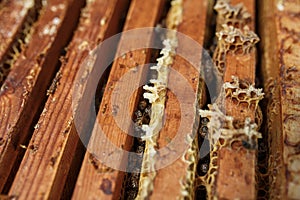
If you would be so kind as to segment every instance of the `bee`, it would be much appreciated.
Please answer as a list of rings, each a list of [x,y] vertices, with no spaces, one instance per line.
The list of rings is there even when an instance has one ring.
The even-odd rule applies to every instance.
[[[206,117],[201,117],[200,122],[202,125],[207,125],[209,121],[210,120]]]
[[[151,109],[150,105],[144,100],[143,100],[139,102],[138,109],[135,113],[136,119],[136,123],[139,127],[140,126],[143,124],[149,124],[150,121]]]
[[[138,109],[142,111],[144,111],[148,106],[148,104],[146,100],[143,100],[139,102]]]
[[[199,130],[199,133],[202,138],[206,138],[204,137],[206,136],[208,132],[208,128],[207,125],[209,121],[210,120],[206,117],[201,117],[200,120],[200,126],[201,126]]]
[[[202,173],[206,174],[208,171],[209,167],[208,163],[204,163],[200,165],[200,169]]]
[[[51,95],[52,93],[53,95],[56,89],[59,84],[59,81],[62,76],[61,70],[59,70],[54,79],[53,80],[53,81],[50,86],[50,87],[47,91],[47,96]]]
[[[246,149],[251,150],[256,149],[256,142],[254,141],[250,142],[245,140],[242,140],[242,146]]]

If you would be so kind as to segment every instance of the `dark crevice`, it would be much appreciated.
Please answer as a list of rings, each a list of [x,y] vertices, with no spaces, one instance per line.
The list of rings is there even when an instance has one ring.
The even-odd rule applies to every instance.
[[[64,200],[68,200],[72,199],[73,192],[75,188],[77,179],[81,168],[85,153],[85,147],[81,141],[82,140],[79,140],[77,145],[73,160],[72,161],[65,183],[61,198],[59,199]]]
[[[215,67],[212,58],[217,45],[217,38],[215,37],[216,29],[216,20],[217,14],[214,10],[214,5],[216,4],[216,0],[214,0],[209,2],[207,15],[206,18],[211,20],[206,20],[206,26],[204,38],[204,46],[205,52],[203,52],[202,59],[202,63],[204,75],[204,78],[206,86],[207,98],[210,102],[209,103],[215,102],[214,101],[218,95],[217,92],[217,77],[215,77]]]
[[[195,199],[204,200],[202,199],[207,199],[207,192],[206,187],[201,185],[202,186],[197,187],[195,193]]]
[[[98,82],[93,101],[89,106],[88,111],[87,108],[86,101],[88,102],[92,101],[89,98],[88,90],[85,90],[81,96],[80,102],[77,108],[77,113],[83,113],[87,115],[83,117],[79,115],[74,116],[74,120],[76,123],[79,134],[80,133],[84,132],[84,135],[80,135],[80,138],[85,146],[87,146],[93,130],[95,118],[92,113],[98,114],[105,89],[106,88],[108,79],[113,63],[109,63],[107,68],[102,73],[100,78],[99,76],[99,82]],[[107,48],[105,52],[102,52],[103,49],[95,49],[97,52],[97,56],[94,65],[101,65],[111,59],[115,58],[116,52],[120,38],[121,34],[119,34],[122,30],[125,24],[126,16],[128,12],[129,7],[131,0],[122,1],[118,2],[116,12],[113,13],[113,16],[111,16],[111,21],[117,21],[117,23],[112,23],[108,28],[105,33],[104,40],[110,37],[115,41],[115,45],[112,45]],[[84,87],[88,88],[90,84],[94,84],[92,78],[89,78],[86,82]],[[96,41],[101,42],[102,41]]]
[[[94,122],[95,121],[89,120],[88,124],[85,124],[84,127],[90,127],[88,128],[84,128],[85,136],[81,135],[77,145],[75,154],[70,167],[64,187],[61,199],[71,199],[74,191],[83,161],[86,150],[87,145],[91,135]],[[131,1],[127,0],[126,3],[121,1],[117,7],[124,6],[112,16],[112,21],[115,20],[119,21],[115,25],[108,28],[106,32],[106,35],[104,39],[110,37],[115,34],[117,34],[121,32],[125,24],[126,16],[128,12],[129,6]],[[90,112],[94,112],[94,108],[97,114],[98,113],[107,83],[110,72],[111,70],[112,62],[109,67],[105,70],[100,79],[97,85],[97,88],[95,92],[95,103],[92,107]],[[118,43],[117,41],[115,46],[111,47],[110,51],[110,55],[115,55]],[[74,124],[76,121],[74,118]],[[79,25],[79,20],[77,24]],[[88,110],[84,112],[89,112]],[[76,125],[76,129],[78,128]]]
[[[149,124],[150,120],[150,114],[151,106],[148,101],[142,98],[141,98],[139,102],[138,108],[136,112],[135,111],[134,123],[135,121],[134,130],[134,135],[135,135],[132,148],[131,147],[131,152],[135,152],[134,156],[129,156],[128,159],[127,170],[128,172],[125,177],[124,184],[123,189],[124,187],[123,195],[124,199],[135,199],[136,196],[138,192],[139,186],[139,182],[141,167],[142,167],[144,148],[145,150],[145,142],[140,139],[144,134],[144,132],[141,128],[142,123],[143,124]]]
[[[133,132],[135,136],[133,140],[133,145],[130,152],[134,152],[138,156],[131,157],[129,154],[127,168],[128,173],[126,173],[123,183],[122,192],[122,199],[130,200],[135,198],[137,195],[139,190],[139,186],[140,174],[142,166],[144,149],[145,149],[145,142],[141,140],[141,136],[144,135],[144,131],[140,128],[142,124],[149,124],[150,120],[150,115],[151,105],[147,100],[143,98],[143,94],[145,91],[141,88],[139,88],[139,92],[140,96],[138,102],[139,102],[136,108],[136,112],[132,118],[135,123]],[[159,23],[158,21],[158,26],[165,27],[165,20],[168,12],[171,6],[171,1],[167,0],[165,3],[163,9],[161,13]],[[150,59],[150,63],[157,63],[156,59],[160,57],[160,49],[147,49],[151,52]],[[147,75],[147,80],[155,79],[157,75],[157,72],[153,70],[150,70]],[[160,39],[158,38],[152,40],[156,43],[155,46],[160,46],[163,48],[161,39],[166,37],[162,34]],[[151,85],[150,83],[147,85]]]
[[[57,58],[65,56],[66,52],[65,49],[68,45],[73,37],[74,31],[77,27],[79,20],[80,12],[81,8],[85,5],[83,0],[77,2],[77,10],[72,10],[73,13],[77,13],[73,19],[71,24],[69,20],[67,20],[71,28],[70,34],[68,35],[65,34],[63,37],[68,38],[63,46],[60,51],[60,56]],[[27,135],[26,136],[25,140],[22,141],[22,146],[23,146],[27,147],[30,141],[32,136],[35,129],[34,127],[38,122],[41,114],[48,99],[46,93],[40,95],[41,99],[42,99],[39,105],[38,109],[34,115],[32,121],[31,121],[29,130]],[[8,179],[2,192],[4,194],[8,194],[9,190],[13,183],[14,179],[22,161],[22,159],[25,153],[25,149],[20,148],[22,147],[16,147],[21,150],[19,150],[16,161],[11,171]],[[63,62],[59,59],[58,58],[57,63],[55,68],[55,72],[58,72],[61,67],[62,63]],[[57,73],[53,73],[48,75],[51,77],[50,80],[53,80],[56,74]],[[36,20],[35,23],[38,23],[38,17],[40,16],[36,16]],[[37,9],[37,13],[41,13],[41,11]],[[50,87],[51,83],[51,82],[47,83]],[[38,5],[41,5],[40,1]],[[30,25],[33,26],[33,24]],[[68,17],[67,15],[66,18]]]
[[[128,173],[126,173],[125,178],[123,182],[123,191],[122,198],[127,200],[134,199],[137,195],[139,188],[139,182],[143,159],[143,155],[145,147],[145,142],[141,140],[141,136],[143,136],[145,132],[141,129],[142,124],[149,124],[150,120],[150,115],[151,105],[148,100],[143,98],[143,93],[146,91],[140,86],[139,91],[140,96],[136,110],[132,118],[135,123],[133,133],[135,136],[133,140],[133,144],[130,151],[136,153],[132,158],[129,154],[127,168]],[[155,49],[149,49],[151,52],[150,63],[156,63],[156,60],[159,56],[159,50]],[[156,71],[150,70],[147,75],[147,80],[153,79],[156,75]],[[160,40],[155,40],[156,42]]]
[[[95,97],[95,107],[96,113],[98,113],[100,108],[100,106],[104,93],[107,83],[109,75],[112,65],[112,63],[104,72],[98,84]]]
[[[38,19],[42,8],[42,5],[41,0],[35,0],[35,5],[29,10],[27,15],[20,29],[17,33],[11,45],[2,59],[0,65],[0,89],[3,84],[9,73],[15,61],[19,54],[23,51],[23,47],[22,47],[26,42],[26,37],[28,37],[29,36],[31,31],[34,24]],[[5,0],[4,2],[0,2],[2,3],[6,3]],[[1,7],[3,5],[0,5],[0,9]]]
[[[269,178],[268,174],[269,168],[268,170],[269,150],[269,140],[267,123],[268,119],[267,110],[268,105],[268,101],[266,98],[259,102],[259,105],[262,111],[263,117],[262,125],[260,129],[262,135],[262,139],[258,139],[258,143],[257,166],[257,199],[269,199]],[[256,78],[255,82],[256,88],[264,88],[264,81],[262,73],[262,63],[263,55],[262,57],[263,50],[262,43],[259,43],[257,50],[257,55]],[[261,8],[261,0],[256,0],[256,20],[255,27],[259,37],[261,38],[260,34],[261,32],[260,28],[264,26],[262,26],[263,20],[259,17],[263,15]]]
[[[5,69],[9,71],[8,72],[4,74],[2,83],[0,79],[0,88],[5,80],[16,58],[12,55],[16,53],[14,50],[16,48],[19,53],[23,50],[21,46],[23,44],[25,44],[25,40],[28,35],[32,30],[34,25],[38,20],[42,9],[42,5],[40,0],[36,0],[35,2],[35,6],[30,10],[24,23],[23,24],[21,29],[17,35],[14,40],[14,43],[4,58],[3,63],[0,64],[0,74],[1,72],[1,68],[7,68]],[[1,193],[2,194],[8,194],[10,188],[13,182],[20,165],[23,157],[25,153],[25,149],[23,149],[19,146],[17,146],[18,151],[17,156],[12,168]],[[37,115],[36,115],[34,120],[33,121],[30,129],[30,133],[33,133],[34,129],[34,125],[37,123],[38,119]],[[24,146],[28,146],[29,141],[32,134],[30,134],[25,140],[22,145]]]
[[[205,104],[200,108],[206,110],[208,109],[207,105],[213,103],[218,94],[217,95],[216,88],[216,78],[214,74],[215,67],[212,60],[213,53],[216,47],[216,40],[215,36],[216,28],[216,14],[213,8],[216,2],[215,0],[214,1],[210,1],[206,18],[210,20],[206,20],[206,28],[204,38],[204,47],[206,51],[202,53],[202,63],[204,76],[205,86],[205,90],[202,92],[205,92],[206,100]],[[198,132],[198,145],[199,149],[198,158],[196,172],[196,179],[203,176],[207,175],[209,169],[210,157],[210,143],[208,139],[208,129],[207,124],[210,120],[208,118],[200,116],[200,122]],[[207,199],[207,191],[205,185],[200,185],[195,188],[195,199]]]
[[[108,79],[113,63],[111,63],[109,67],[107,67],[100,79],[98,83],[96,92],[95,97],[95,107],[96,113],[98,113],[100,108],[101,103],[107,83]],[[115,30],[108,31],[108,32],[112,32],[112,34],[117,34],[121,32],[124,26],[126,21],[126,17],[130,6],[131,0],[130,0],[124,9],[123,13],[122,13],[121,17],[118,21],[118,27],[114,27],[117,29]],[[115,55],[117,46],[115,46],[112,54]]]
[[[71,27],[68,35],[66,34],[63,35],[64,38],[67,38],[62,47],[60,48],[56,66],[53,74],[49,74],[51,82],[48,82],[48,89],[46,93],[44,93],[43,100],[40,104],[37,112],[34,117],[32,124],[31,122],[30,133],[31,133],[27,139],[27,145],[30,141],[30,139],[34,131],[34,127],[38,122],[45,106],[49,96],[56,92],[55,90],[50,92],[52,86],[55,81],[59,82],[60,75],[62,66],[65,61],[64,59],[67,53],[66,49],[70,43],[74,35],[75,31],[78,27],[80,18],[80,14],[82,9],[85,5],[85,1],[81,0],[77,1],[77,5],[73,7],[72,12],[70,9],[65,17],[65,21],[62,25],[63,28],[67,24]],[[76,147],[74,156],[71,162],[71,167],[68,173],[64,186],[62,182],[61,188],[63,187],[62,199],[70,199],[73,192],[69,189],[75,187],[74,178],[77,177],[73,175],[80,172],[78,168],[83,159],[84,155],[84,147],[83,149],[80,139]],[[70,15],[70,11],[74,17],[71,20]],[[61,32],[65,32],[62,29]]]

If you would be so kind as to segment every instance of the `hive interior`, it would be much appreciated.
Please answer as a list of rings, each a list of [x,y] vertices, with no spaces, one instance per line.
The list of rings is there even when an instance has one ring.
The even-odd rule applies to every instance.
[[[261,77],[262,59],[266,59],[261,55],[257,54],[257,45],[261,40],[254,30],[254,24],[260,24],[258,17],[263,14],[257,11],[256,16],[251,15],[243,3],[232,5],[229,0],[209,1],[207,16],[206,28],[204,40],[204,45],[212,58],[212,63],[207,63],[203,55],[202,69],[208,79],[202,77],[198,80],[197,103],[195,109],[197,114],[193,133],[187,135],[185,139],[188,145],[186,152],[179,158],[186,168],[185,173],[180,175],[178,199],[213,199],[218,198],[218,179],[220,167],[220,157],[224,156],[224,151],[234,151],[244,155],[255,155],[255,186],[257,199],[280,199],[281,192],[277,191],[279,182],[275,182],[284,176],[282,172],[283,159],[282,150],[277,146],[280,140],[280,135],[271,136],[274,116],[279,115],[280,103],[272,100],[274,96],[278,96],[278,86],[274,78],[267,79]],[[121,189],[118,197],[122,199],[145,199],[150,198],[155,187],[154,182],[157,175],[155,169],[156,157],[158,146],[159,133],[163,125],[168,88],[168,67],[172,67],[178,44],[176,32],[167,32],[160,41],[163,50],[149,49],[150,60],[154,63],[147,75],[150,84],[138,89],[143,92],[138,98],[136,107],[132,118],[134,122],[134,133],[136,137],[132,139],[131,151],[140,155],[137,161],[128,156],[127,167],[130,173],[126,173],[121,181]],[[46,83],[47,90],[41,92],[36,82],[40,72],[39,66],[32,67],[28,74],[24,88],[35,89],[42,100],[36,111],[31,114],[32,118],[28,122],[28,129],[20,144],[16,142],[12,144],[17,151],[10,167],[5,183],[1,188],[4,198],[14,198],[14,194],[10,192],[19,168],[26,151],[33,153],[38,152],[38,146],[34,146],[31,136],[40,129],[39,118],[44,116],[46,101],[55,101],[56,90],[60,85],[60,80],[66,76],[61,72],[76,47],[86,56],[89,48],[98,44],[104,39],[102,34],[91,44],[83,40],[79,47],[69,46],[74,33],[70,33],[67,43],[59,50],[60,60],[49,75],[52,80]],[[17,59],[21,57],[32,39],[32,34],[48,6],[47,1],[31,1],[27,0],[23,7],[27,9],[27,14],[0,60],[0,97],[4,99],[10,95],[10,89],[14,87],[13,82],[14,77],[10,73]],[[230,81],[224,81],[227,68],[228,55],[235,57],[242,56],[254,56],[258,62],[255,66],[256,83],[233,75]],[[185,23],[183,16],[183,8],[184,0],[164,1],[157,26],[177,30],[181,23]],[[64,195],[61,191],[59,196],[66,199],[71,198],[76,188],[76,182],[80,172],[80,168],[84,160],[85,149],[76,143],[74,149],[81,152],[79,158],[71,158],[68,162],[72,163],[67,170],[66,179],[62,180]],[[81,1],[82,6],[76,10],[82,14],[72,22],[77,25],[72,28],[73,32],[80,31],[82,23],[90,23],[90,11],[86,6],[93,5],[94,1]],[[234,106],[242,106],[254,115],[241,120],[232,116],[226,111],[228,103]],[[105,83],[109,78],[109,69],[98,84],[98,88],[95,108],[99,109],[105,89],[111,87]],[[103,168],[96,155],[90,153],[87,159],[98,173],[112,173],[116,171],[109,168]],[[297,71],[296,67],[291,67],[282,73],[284,77],[285,85],[293,84],[296,76],[292,72]],[[128,1],[125,6],[123,16],[118,19],[120,24],[116,32],[121,31],[127,21],[128,7],[134,3]],[[101,190],[108,196],[114,192],[109,190],[116,181],[107,179],[101,186]],[[69,118],[65,123],[64,136],[75,130],[73,123],[74,118]],[[21,98],[25,99],[20,106],[28,108],[31,95],[30,90],[26,90]],[[15,134],[22,128],[18,127],[18,123],[23,123],[27,113],[22,113],[21,118],[11,130]],[[210,83],[216,82],[214,91],[208,91],[203,78]],[[42,51],[36,59],[38,63],[44,61],[45,57],[52,59],[50,55],[44,55]],[[102,17],[97,25],[104,27],[111,22]],[[3,15],[2,10],[9,6],[8,1],[2,0],[0,8],[0,14]],[[58,156],[52,156],[49,163],[52,167],[56,165]],[[4,146],[10,136],[0,137],[0,146]],[[44,33],[50,37],[55,31],[50,28]],[[258,26],[257,32],[263,32],[262,25]],[[259,46],[258,50],[259,54],[263,47]],[[262,4],[256,1],[257,7],[259,11],[258,5]],[[65,180],[73,180],[72,184]],[[294,144],[297,153],[298,146]],[[261,34],[264,41],[266,36]],[[266,87],[264,91],[259,87]],[[212,94],[219,94],[211,98]]]

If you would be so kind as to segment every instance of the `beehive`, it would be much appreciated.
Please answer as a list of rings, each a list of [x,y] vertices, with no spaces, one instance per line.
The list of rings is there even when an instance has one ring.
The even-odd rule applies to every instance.
[[[0,199],[300,199],[300,138],[298,134],[299,120],[299,61],[300,2],[296,0],[146,0],[0,0],[0,143]]]

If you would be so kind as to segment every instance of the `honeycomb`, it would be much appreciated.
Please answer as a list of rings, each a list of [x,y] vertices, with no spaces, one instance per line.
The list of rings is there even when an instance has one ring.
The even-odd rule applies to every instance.
[[[142,199],[146,198],[153,189],[153,181],[155,177],[156,173],[154,169],[155,161],[155,156],[156,152],[155,148],[157,144],[157,139],[159,131],[162,127],[162,123],[164,114],[166,94],[167,78],[168,74],[168,70],[166,66],[170,66],[172,64],[175,53],[176,44],[177,44],[176,38],[167,38],[163,43],[164,47],[161,51],[162,57],[158,58],[156,66],[150,68],[157,71],[157,79],[149,81],[154,85],[152,86],[145,85],[143,88],[147,91],[144,95],[144,98],[148,100],[151,104],[151,110],[150,121],[149,125],[142,124],[142,128],[145,133],[142,138],[146,143],[144,152],[144,160],[142,166],[140,181],[140,189],[138,194],[137,199]]]
[[[263,136],[258,131],[262,122],[262,113],[258,103],[264,98],[264,94],[261,89],[257,89],[251,84],[245,81],[241,81],[236,77],[232,75],[232,81],[224,83],[219,97],[215,103],[211,105],[208,105],[209,110],[199,110],[202,119],[207,119],[204,123],[206,128],[204,131],[207,134],[202,134],[202,137],[208,137],[210,145],[210,161],[207,173],[203,176],[199,176],[196,180],[196,187],[205,186],[207,193],[208,199],[213,199],[215,192],[214,182],[216,178],[218,168],[217,164],[218,152],[221,148],[233,148],[234,143],[238,142],[242,144],[242,146],[249,150],[257,148],[256,141]],[[235,99],[238,103],[247,103],[249,108],[254,108],[256,112],[255,122],[252,122],[250,118],[246,118],[244,122],[237,122],[232,116],[228,116],[223,113],[222,100],[225,98]],[[201,133],[203,132],[203,125],[202,127]]]
[[[237,55],[240,54],[249,54],[257,42],[259,42],[259,38],[258,37],[254,32],[250,31],[248,26],[243,27],[243,29],[239,29],[232,26],[231,26],[226,25],[226,24],[222,26],[222,30],[216,33],[217,38],[218,42],[217,46],[213,55],[213,60],[218,72],[217,76],[222,77],[226,66],[225,62],[226,62],[225,58],[228,53],[233,53]]]
[[[199,110],[201,118],[206,120],[200,123],[200,132],[203,142],[208,141],[210,150],[206,160],[198,163],[198,175],[195,181],[194,188],[202,188],[201,198],[216,199],[216,180],[218,168],[217,163],[220,149],[225,148],[250,151],[258,148],[257,144],[257,140],[263,138],[259,130],[262,123],[262,112],[258,104],[264,98],[264,94],[261,89],[257,89],[254,85],[244,80],[239,80],[238,77],[232,76],[232,81],[223,83],[223,78],[226,67],[226,55],[230,54],[235,55],[244,55],[249,54],[255,51],[255,46],[259,41],[258,36],[249,28],[251,21],[251,16],[247,11],[243,4],[238,4],[234,6],[230,5],[230,0],[218,0],[214,8],[217,12],[216,38],[217,44],[213,54],[213,61],[216,69],[215,76],[217,79],[217,86],[216,90],[219,95],[215,102],[208,106],[208,110]],[[237,102],[237,105],[244,103],[248,105],[248,109],[255,111],[255,122],[248,118],[243,121],[237,121],[231,116],[226,115],[224,105],[225,99],[229,99],[233,102]],[[241,144],[238,148],[235,144]]]
[[[187,141],[189,145],[188,149],[182,157],[181,160],[188,164],[188,169],[186,172],[185,176],[180,179],[181,191],[181,195],[178,199],[194,199],[194,183],[196,175],[196,166],[198,155],[198,141],[197,137],[192,137],[191,135],[187,135]]]
[[[280,189],[278,189],[278,185],[277,181],[281,179],[280,174],[282,173],[284,166],[282,165],[283,161],[283,158],[280,152],[274,145],[276,145],[276,142],[270,134],[276,134],[274,127],[276,116],[280,115],[280,102],[278,98],[279,92],[279,86],[276,80],[271,78],[265,81],[267,82],[266,86],[266,100],[268,103],[266,110],[268,116],[264,130],[266,134],[267,139],[266,144],[268,146],[268,150],[267,154],[270,155],[266,158],[267,166],[264,167],[265,170],[263,172],[259,171],[258,173],[258,178],[262,183],[258,186],[258,190],[260,194],[261,199],[273,199],[277,200],[281,199]]]
[[[217,31],[219,31],[222,29],[222,25],[232,26],[236,28],[240,28],[240,29],[250,24],[251,20],[251,16],[247,11],[243,5],[242,3],[236,4],[238,5],[233,6],[230,4],[230,0],[218,0],[214,8],[217,12],[218,13],[217,18]]]
[[[261,137],[261,135],[257,130],[257,125],[256,123],[252,123],[250,118],[246,118],[244,123],[244,127],[238,128],[236,128],[235,122],[233,117],[225,115],[220,109],[217,104],[211,104],[213,105],[208,105],[209,109],[210,110],[200,110],[200,113],[201,117],[206,117],[210,120],[209,121],[207,125],[209,134],[209,139],[212,145],[216,144],[218,140],[222,139],[225,143],[222,145],[226,145],[228,140],[228,142],[234,138],[238,138],[246,140],[253,140]]]
[[[220,163],[223,150],[242,151],[246,153],[257,153],[256,183],[257,199],[280,199],[279,187],[281,176],[293,177],[289,172],[283,161],[282,149],[278,149],[277,137],[282,127],[278,128],[276,115],[282,117],[281,100],[278,96],[290,92],[295,92],[291,88],[295,83],[295,78],[298,66],[292,65],[283,65],[280,70],[282,79],[276,79],[262,80],[269,82],[266,93],[266,98],[262,89],[256,88],[254,84],[235,76],[228,82],[223,83],[224,71],[228,75],[226,70],[227,56],[241,56],[242,59],[252,57],[256,51],[255,46],[259,41],[258,36],[250,30],[253,25],[251,16],[243,4],[231,5],[229,0],[215,0],[216,4],[213,8],[217,11],[216,38],[216,46],[213,50],[213,60],[217,74],[207,70],[204,74],[214,75],[209,82],[214,84],[217,76],[219,91],[217,100],[210,92],[211,100],[207,99],[209,95],[199,87],[197,93],[198,104],[197,109],[198,114],[195,126],[200,125],[196,136],[188,133],[185,138],[190,147],[180,158],[180,164],[185,163],[186,170],[176,182],[180,184],[180,194],[177,199],[218,199],[219,188],[216,182],[220,183],[220,175],[223,167]],[[165,102],[167,101],[168,67],[173,64],[178,44],[176,33],[169,31],[162,37],[167,39],[161,41],[163,48],[160,52],[161,56],[156,59],[156,65],[151,67],[151,72],[147,76],[152,78],[149,85],[144,86],[143,98],[139,99],[138,108],[134,114],[134,143],[131,150],[140,156],[136,159],[128,158],[127,168],[130,173],[126,173],[122,189],[121,199],[149,199],[155,188],[157,154],[157,140],[164,121]],[[36,19],[29,17],[22,28],[22,34],[15,37],[17,39],[11,48],[3,63],[0,63],[0,86],[9,72],[19,54],[24,50],[31,37],[32,26]],[[171,5],[167,18],[163,20],[162,26],[175,31],[179,25],[186,20],[190,23],[195,21],[187,19],[182,20],[184,0],[167,0]],[[255,113],[255,118],[249,118],[239,121],[225,111],[224,100],[231,105],[242,105]],[[33,67],[26,79],[23,96],[25,100],[28,96],[28,88],[36,87],[33,82],[37,73],[38,68]],[[98,173],[112,172],[110,168],[101,167],[94,154],[88,154],[88,161]],[[59,70],[46,95],[52,95],[55,91],[61,77]],[[282,53],[292,54],[293,47],[284,47],[286,41],[295,40],[296,36],[285,38],[280,49],[286,51]],[[115,180],[110,180],[105,178],[101,185],[98,183],[97,189],[104,191],[106,182],[109,187],[114,187]],[[90,10],[86,8],[81,11],[83,21],[90,22]],[[78,45],[78,50],[91,50],[88,40]],[[282,11],[287,8],[287,2],[278,0],[277,7]],[[62,131],[65,135],[73,127],[72,118],[67,121],[67,129]],[[111,25],[110,18],[103,17],[98,25]],[[279,28],[288,32],[290,27],[285,27],[286,23],[281,23]],[[201,67],[213,67],[208,61],[204,61]],[[27,147],[21,143],[20,147],[25,149],[34,150],[33,145]],[[52,168],[56,161],[56,157],[49,162]],[[206,29],[212,28],[209,22],[204,24]],[[109,190],[108,195],[115,195],[115,191]],[[267,115],[268,119],[263,122],[263,114]],[[204,42],[212,43],[206,38],[210,36],[205,36]],[[156,50],[151,51],[152,57],[159,57],[154,55]],[[203,146],[207,147],[207,153],[202,151]],[[85,27],[78,26],[78,30],[83,31]],[[300,151],[297,145],[292,151]],[[86,0],[87,4],[95,0]],[[33,129],[39,129],[39,123]],[[0,144],[5,141],[0,137]],[[43,0],[43,6],[48,2]],[[206,99],[210,104],[206,105]],[[165,11],[169,6],[165,6]],[[200,82],[205,80],[195,80]],[[166,141],[171,139],[166,137]],[[279,142],[287,143],[283,140]],[[253,180],[251,176],[251,185]]]
[[[21,28],[20,33],[17,33],[17,36],[14,41],[6,56],[4,56],[3,62],[0,63],[0,86],[3,84],[12,67],[20,53],[24,48],[25,50],[25,45],[27,45],[31,38],[32,32],[32,27],[37,18],[39,14],[39,5],[34,5],[34,1],[29,0],[31,1],[26,1],[25,4],[29,8],[30,8],[28,15],[25,20],[25,21]],[[0,43],[0,48],[2,48],[1,44]],[[37,11],[34,10],[37,9]]]
[[[139,155],[139,159],[133,158],[129,156],[129,162],[127,169],[132,173],[127,173],[126,176],[124,183],[123,181],[122,193],[125,197],[125,199],[134,199],[137,195],[139,187],[139,181],[140,177],[139,168],[141,166],[143,158],[143,154],[145,145],[144,141],[140,140],[140,137],[145,134],[143,130],[142,129],[142,125],[149,124],[150,120],[151,112],[151,105],[146,100],[142,99],[138,104],[138,108],[135,113],[134,123],[134,133],[136,137],[135,141],[134,142],[135,144],[132,150],[133,151],[137,154]]]
[[[220,109],[217,104],[208,105],[209,110],[199,110],[201,117],[209,118],[209,122],[207,123],[208,131],[208,139],[210,143],[210,160],[208,172],[203,176],[199,176],[196,181],[196,186],[194,187],[204,186],[206,187],[208,199],[213,199],[215,194],[215,183],[218,167],[217,163],[218,157],[218,153],[221,148],[233,148],[235,142],[241,142],[246,149],[250,150],[256,147],[256,140],[261,137],[261,133],[257,132],[258,126],[255,122],[251,122],[251,118],[245,118],[244,127],[236,128],[235,122],[233,117],[225,115]]]
[[[168,74],[168,69],[167,67],[172,65],[178,43],[177,39],[176,32],[167,32],[166,38],[163,42],[163,47],[160,52],[162,56],[157,59],[157,64],[149,69],[157,71],[157,75],[156,79],[150,79],[151,86],[146,85],[142,88],[148,92],[143,93],[144,98],[150,102],[151,106],[151,113],[149,125],[142,125],[142,128],[145,133],[145,135],[141,137],[144,142],[145,140],[145,147],[143,161],[140,178],[139,186],[139,190],[136,199],[144,199],[148,197],[151,193],[153,189],[153,182],[155,178],[156,174],[155,169],[155,159],[158,133],[162,127],[165,105]],[[175,30],[182,20],[182,0],[173,0],[171,3],[171,7],[168,13],[166,20],[166,26],[168,29]]]
[[[263,99],[264,98],[264,94],[261,89],[259,89],[255,88],[254,84],[251,84],[244,81],[243,82],[238,79],[238,77],[232,76],[232,82],[225,82],[223,86],[224,89],[226,94],[226,97],[237,100],[238,104],[244,102],[248,104],[249,109],[252,104],[255,105],[255,110],[256,108],[257,110],[259,101]]]

